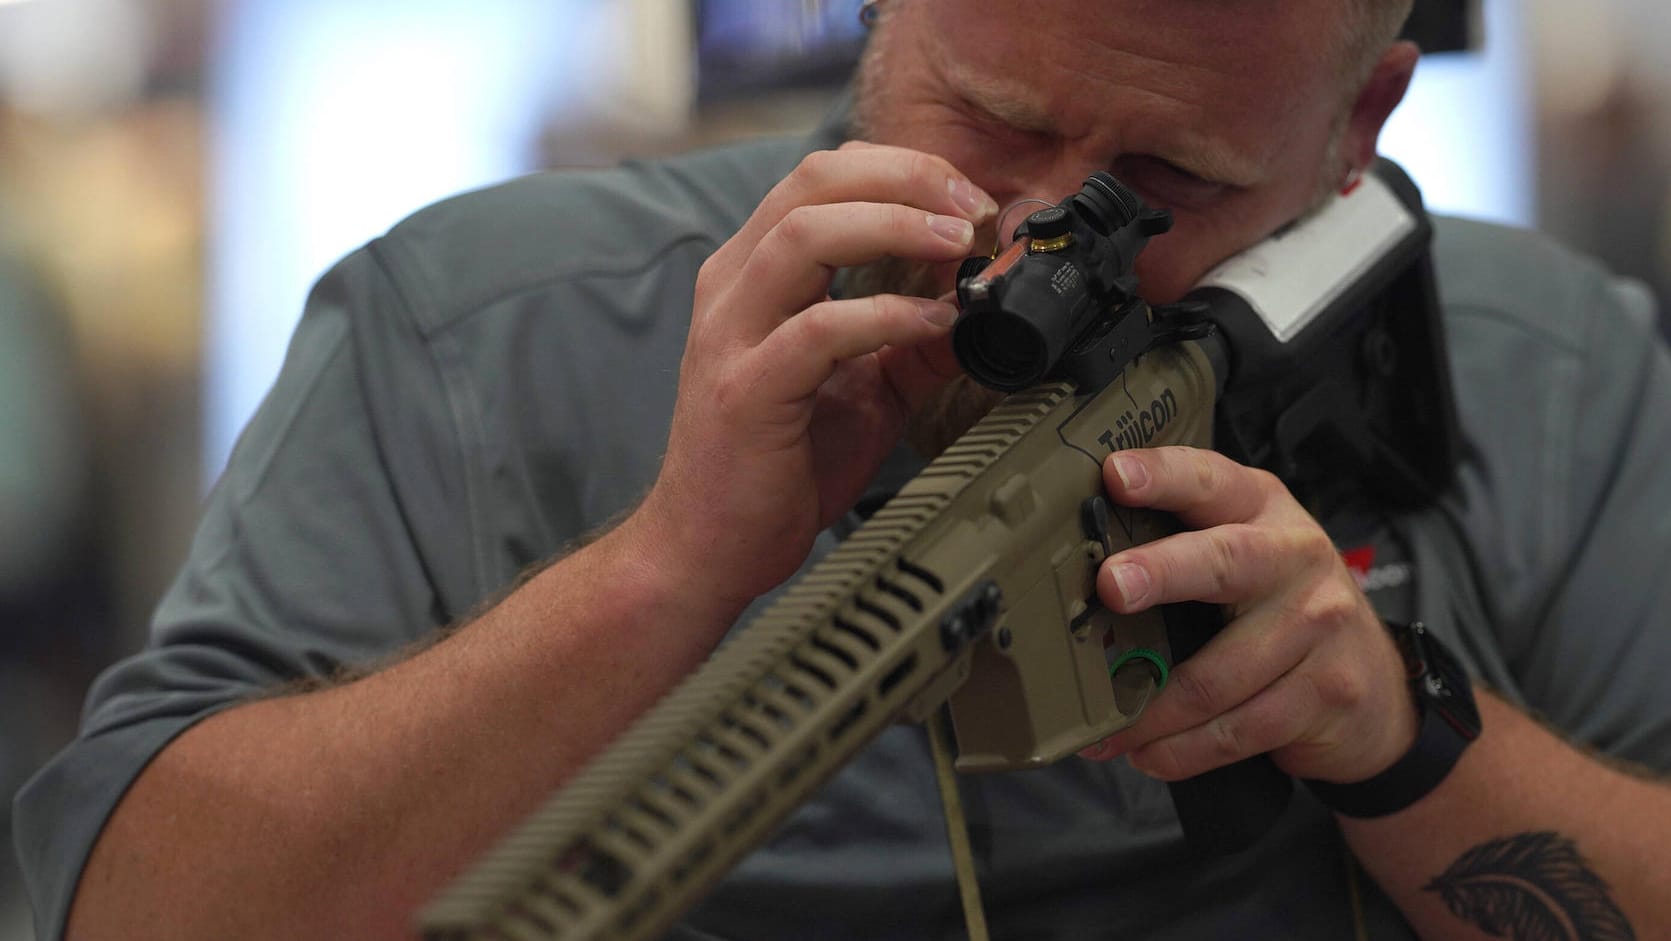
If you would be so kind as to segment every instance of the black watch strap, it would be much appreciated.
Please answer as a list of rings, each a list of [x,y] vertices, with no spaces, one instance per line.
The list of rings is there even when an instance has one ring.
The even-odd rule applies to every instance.
[[[1480,723],[1466,672],[1458,661],[1418,622],[1407,625],[1390,624],[1410,669],[1410,687],[1421,716],[1418,734],[1412,747],[1390,767],[1365,781],[1344,784],[1308,779],[1305,784],[1322,803],[1342,815],[1360,818],[1385,816],[1400,811],[1428,795],[1445,779],[1464,751],[1480,733]]]

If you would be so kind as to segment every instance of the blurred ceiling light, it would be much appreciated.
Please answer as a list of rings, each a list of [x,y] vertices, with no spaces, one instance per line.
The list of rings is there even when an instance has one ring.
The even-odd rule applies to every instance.
[[[1519,3],[1484,3],[1484,42],[1478,52],[1440,54],[1422,59],[1405,99],[1389,121],[1379,143],[1382,152],[1404,166],[1421,188],[1429,209],[1519,225],[1531,225],[1537,216],[1532,184],[1534,143],[1527,17]]]
[[[1549,4],[1535,5],[1532,33],[1538,66],[1538,87],[1541,108],[1554,115],[1571,115],[1587,113],[1597,109],[1623,78],[1624,65],[1630,58],[1624,40],[1625,32],[1615,7],[1605,2],[1575,7]]]
[[[0,97],[19,109],[39,113],[89,113],[120,105],[133,99],[142,89],[154,47],[152,26],[144,4],[135,0],[56,0],[50,4],[33,0],[0,0],[0,8],[5,11],[4,28],[0,30]]]
[[[620,80],[609,37],[636,37],[618,22],[628,5],[574,0],[240,0],[226,5],[212,63],[213,181],[205,376],[205,470],[209,480],[218,475],[235,438],[274,379],[310,284],[335,260],[430,201],[534,169],[539,135],[547,116],[608,97]]]

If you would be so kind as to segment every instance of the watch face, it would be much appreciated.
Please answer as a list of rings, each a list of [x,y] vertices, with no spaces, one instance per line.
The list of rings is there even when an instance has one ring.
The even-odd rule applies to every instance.
[[[1419,621],[1410,625],[1407,632],[1418,694],[1425,700],[1425,707],[1435,709],[1460,735],[1469,740],[1477,738],[1481,730],[1481,720],[1472,694],[1471,683],[1464,668],[1437,639],[1431,636]]]

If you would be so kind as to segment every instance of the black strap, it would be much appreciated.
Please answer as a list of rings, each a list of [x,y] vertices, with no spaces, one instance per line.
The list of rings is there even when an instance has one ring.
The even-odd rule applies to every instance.
[[[1371,818],[1389,815],[1404,809],[1431,793],[1446,777],[1470,741],[1457,733],[1435,709],[1424,708],[1419,734],[1412,748],[1388,769],[1362,782],[1344,784],[1308,779],[1303,782],[1321,802],[1335,812],[1354,818]]]

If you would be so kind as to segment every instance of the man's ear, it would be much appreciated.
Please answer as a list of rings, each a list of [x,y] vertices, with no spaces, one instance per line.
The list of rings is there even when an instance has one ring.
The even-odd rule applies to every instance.
[[[1376,158],[1378,137],[1389,116],[1405,95],[1420,55],[1420,49],[1410,41],[1398,41],[1391,45],[1381,57],[1353,103],[1342,142],[1341,155],[1349,164],[1348,173],[1356,173],[1367,169]]]

